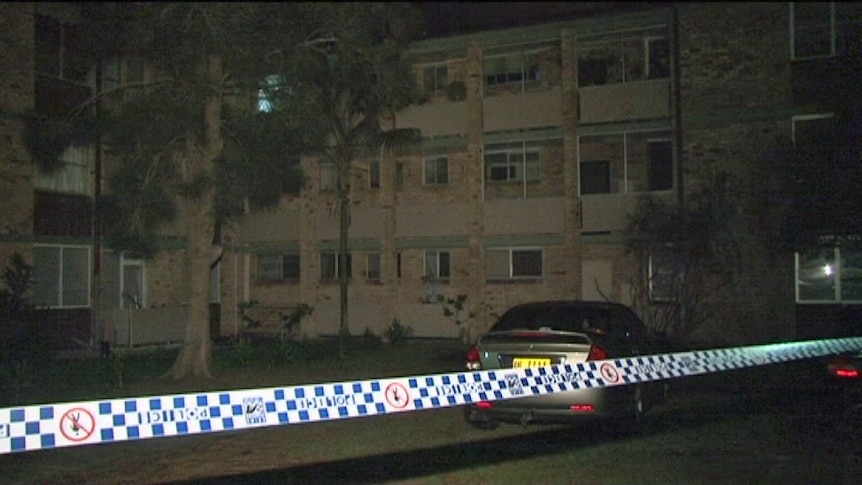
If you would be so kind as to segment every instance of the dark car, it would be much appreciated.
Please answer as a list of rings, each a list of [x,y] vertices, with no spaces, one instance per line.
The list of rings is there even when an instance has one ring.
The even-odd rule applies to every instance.
[[[569,364],[663,353],[663,349],[632,310],[621,304],[604,302],[566,301],[544,301],[517,305],[508,310],[468,352],[467,369],[484,370]],[[624,418],[628,424],[638,424],[651,406],[664,400],[668,389],[664,381],[603,388],[589,388],[546,395],[472,404],[465,407],[465,419],[473,426],[493,430],[500,422],[521,423],[573,422],[587,418]]]

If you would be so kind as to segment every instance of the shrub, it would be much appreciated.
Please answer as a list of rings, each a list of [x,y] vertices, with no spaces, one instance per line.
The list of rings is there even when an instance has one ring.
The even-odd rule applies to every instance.
[[[385,336],[389,343],[394,344],[400,344],[404,342],[412,335],[413,331],[412,326],[403,324],[398,319],[394,319],[385,332]]]

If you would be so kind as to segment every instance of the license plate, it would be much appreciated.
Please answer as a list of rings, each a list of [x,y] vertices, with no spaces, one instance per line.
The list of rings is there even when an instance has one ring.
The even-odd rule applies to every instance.
[[[521,368],[538,367],[551,366],[551,359],[545,358],[513,358],[513,368]]]

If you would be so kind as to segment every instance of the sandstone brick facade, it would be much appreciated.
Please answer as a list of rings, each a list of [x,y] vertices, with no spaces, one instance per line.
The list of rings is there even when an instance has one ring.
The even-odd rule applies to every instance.
[[[786,3],[697,3],[651,7],[642,11],[416,42],[410,51],[420,82],[427,66],[446,66],[448,83],[463,83],[464,99],[439,89],[389,122],[421,129],[427,138],[421,151],[360,159],[352,173],[350,247],[353,271],[349,293],[350,332],[383,334],[394,319],[412,327],[416,336],[470,338],[487,328],[508,307],[527,300],[594,298],[630,303],[636,263],[624,248],[624,222],[648,174],[622,164],[609,165],[609,177],[617,182],[608,193],[581,195],[581,163],[610,157],[609,152],[582,152],[581,136],[648,137],[656,133],[673,139],[673,187],[656,195],[683,202],[712,174],[726,170],[739,180],[739,196],[755,202],[774,149],[790,144],[791,116],[824,108],[811,103],[801,106],[794,99],[790,55],[790,11]],[[278,331],[286,314],[302,303],[314,308],[298,331],[302,335],[336,334],[338,329],[338,285],[321,279],[321,253],[338,248],[334,192],[321,190],[321,168],[315,157],[305,155],[301,162],[309,183],[297,196],[284,197],[276,211],[252,215],[224,230],[225,253],[218,270],[218,335],[237,336],[246,329],[240,304],[255,301],[244,316],[261,322],[263,329]],[[23,114],[34,105],[32,5],[0,5],[0,63],[6,73],[0,83],[0,204],[16,208],[0,217],[0,265],[15,251],[31,258],[33,242],[33,168],[23,142]],[[749,342],[790,338],[795,334],[793,253],[777,251],[771,208],[747,202],[741,206],[745,244],[735,301],[702,330],[699,339],[717,342]],[[185,305],[188,274],[181,248],[173,247],[146,263],[147,306],[161,308]],[[492,147],[513,147],[519,144],[538,153],[539,176],[490,181],[487,151]],[[540,251],[541,275],[527,278],[490,278],[495,249]],[[270,255],[299,255],[299,277],[270,282],[261,277],[260,258]],[[643,57],[654,39],[669,39],[669,74],[648,77]],[[435,297],[467,296],[466,330],[447,318]],[[448,252],[450,276],[431,281],[425,278],[427,252]],[[445,156],[448,174],[445,183],[426,183],[427,160]],[[594,47],[605,41],[610,67],[579,56],[583,45]],[[591,68],[593,77],[635,75],[624,82],[580,86],[579,76]],[[490,69],[502,69],[521,82],[488,80]],[[366,279],[367,264],[379,255],[379,278]],[[379,162],[379,185],[370,183],[374,163]],[[642,147],[624,156],[645,158]]]

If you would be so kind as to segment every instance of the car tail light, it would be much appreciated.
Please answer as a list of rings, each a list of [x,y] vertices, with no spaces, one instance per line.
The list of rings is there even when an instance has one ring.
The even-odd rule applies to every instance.
[[[466,367],[469,370],[481,370],[480,355],[479,350],[475,346],[470,348],[467,354],[467,358]]]
[[[483,410],[489,410],[494,407],[494,403],[490,401],[479,401],[476,405],[478,409]]]
[[[827,367],[828,372],[838,377],[847,378],[859,378],[860,376],[859,371],[851,361],[845,357],[841,356],[832,360]]]
[[[610,358],[610,354],[601,347],[594,344],[590,348],[587,360],[590,361],[605,360]]]
[[[573,412],[591,413],[595,411],[594,405],[590,404],[574,404],[570,406],[570,410]]]

